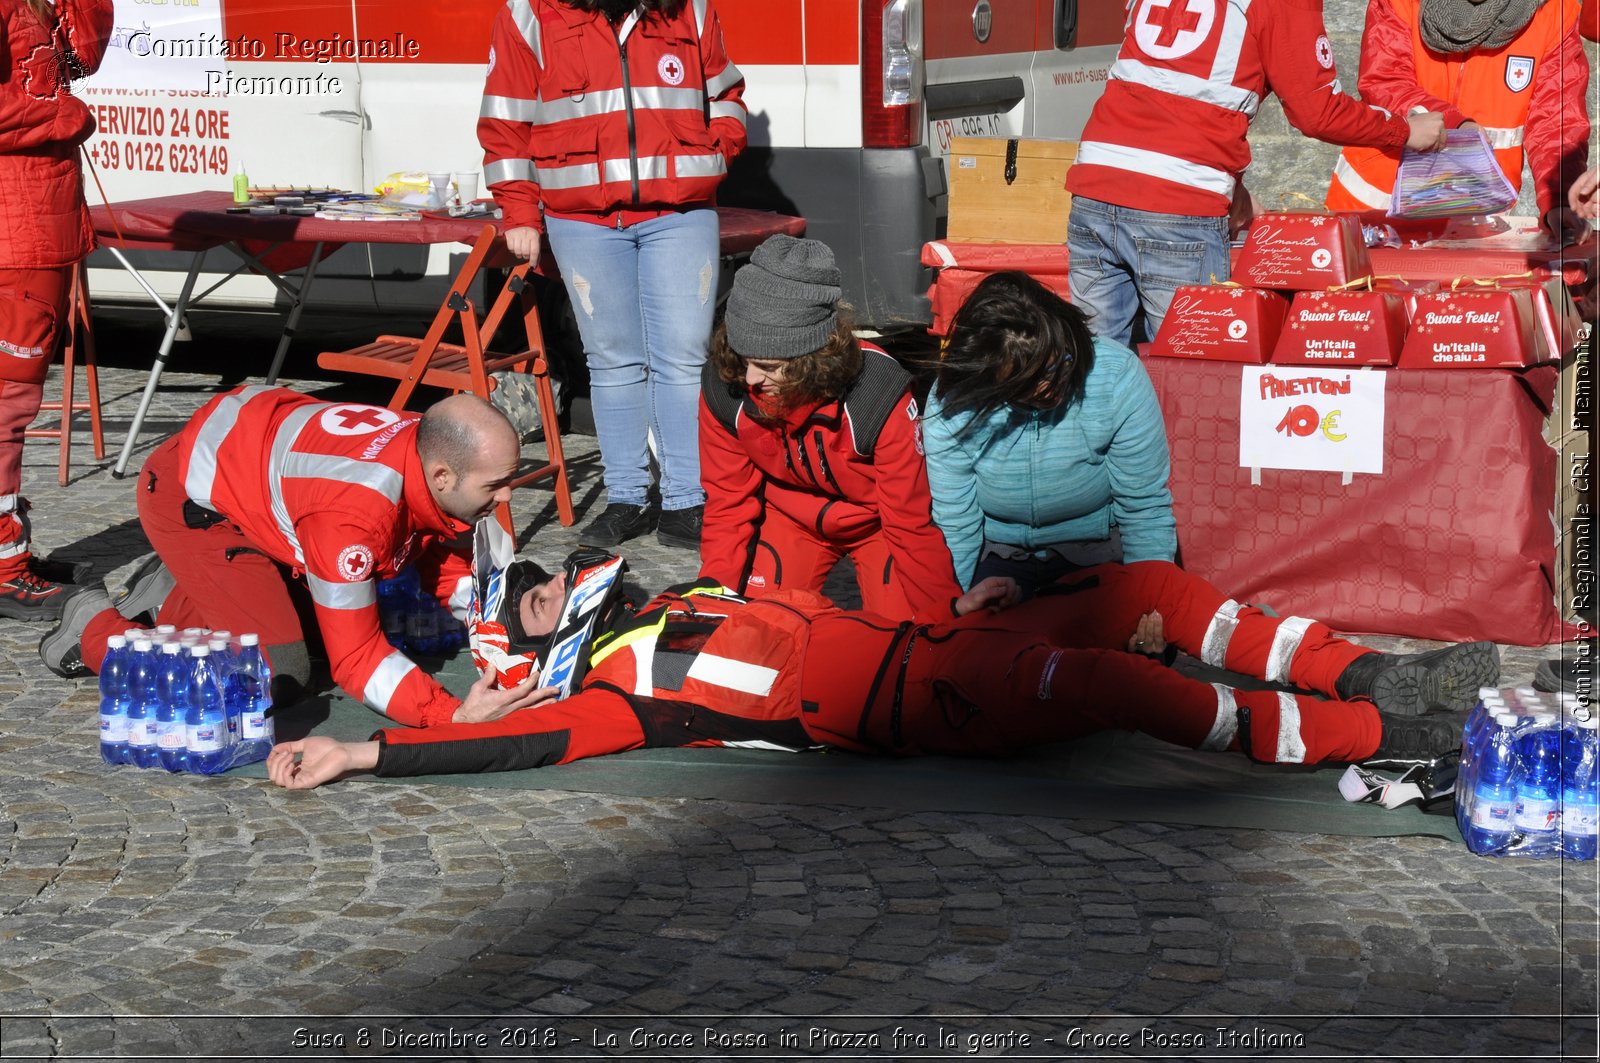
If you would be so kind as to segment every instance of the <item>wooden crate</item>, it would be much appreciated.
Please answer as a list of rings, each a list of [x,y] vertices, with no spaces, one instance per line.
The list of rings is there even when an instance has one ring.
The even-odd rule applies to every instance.
[[[956,137],[946,161],[949,181],[948,239],[955,241],[1031,244],[1057,244],[1065,242],[1070,196],[1064,188],[1066,170],[1076,158],[1077,142],[1061,140]],[[1009,185],[1005,178],[1008,145],[1016,143],[1016,175]]]

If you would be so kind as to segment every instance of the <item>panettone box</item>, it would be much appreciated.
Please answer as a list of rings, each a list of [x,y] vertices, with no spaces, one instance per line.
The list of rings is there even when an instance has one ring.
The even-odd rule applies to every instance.
[[[1301,292],[1295,294],[1271,358],[1274,363],[1301,365],[1393,365],[1399,355],[1406,331],[1407,315],[1404,299],[1395,292],[1371,291]]]
[[[1230,285],[1179,286],[1150,350],[1151,356],[1265,364],[1273,353],[1289,304],[1286,298],[1275,292]]]
[[[1461,290],[1444,289],[1419,296],[1398,364],[1401,368],[1521,368],[1540,362],[1531,289],[1525,288],[1477,288]]]
[[[1252,223],[1233,278],[1244,284],[1256,287],[1295,290],[1324,290],[1369,276],[1371,268],[1358,216],[1345,214],[1272,212],[1258,215]]]

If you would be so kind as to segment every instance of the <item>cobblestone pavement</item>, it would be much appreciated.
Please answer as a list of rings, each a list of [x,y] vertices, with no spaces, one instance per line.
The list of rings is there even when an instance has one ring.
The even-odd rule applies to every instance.
[[[310,793],[285,793],[257,780],[199,778],[103,767],[95,749],[95,688],[52,678],[34,655],[41,627],[0,620],[0,1056],[303,1058],[379,1052],[419,1058],[632,1056],[681,1059],[817,1055],[906,1058],[977,1054],[1040,1058],[1080,1057],[1593,1058],[1595,1046],[1596,882],[1594,865],[1481,860],[1437,838],[1368,839],[1111,822],[1072,808],[1053,816],[916,813],[353,781]],[[25,470],[41,551],[96,561],[112,584],[145,549],[134,518],[133,484],[79,461],[70,488],[54,485],[54,443],[33,443]],[[216,376],[172,374],[159,396],[138,458],[216,389]],[[636,577],[652,589],[692,574],[694,558],[647,541],[629,545]],[[518,495],[518,522],[538,524],[541,553],[558,558],[576,537],[554,528],[546,491]],[[143,373],[105,370],[109,435],[120,443]],[[582,508],[600,502],[592,438],[571,436]],[[1508,676],[1527,677],[1537,651],[1508,651]]]

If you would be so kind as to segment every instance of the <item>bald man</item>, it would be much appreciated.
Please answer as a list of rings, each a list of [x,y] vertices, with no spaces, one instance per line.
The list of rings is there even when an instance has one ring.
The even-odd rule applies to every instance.
[[[364,404],[321,402],[287,389],[250,386],[217,397],[199,410],[185,428],[150,455],[138,479],[138,513],[157,556],[138,572],[115,605],[101,586],[84,591],[69,602],[59,625],[40,641],[40,655],[55,674],[70,678],[98,671],[110,635],[119,634],[147,610],[159,624],[259,633],[273,670],[273,702],[292,704],[309,686],[310,666],[301,608],[308,592],[334,679],[345,692],[401,725],[488,721],[531,703],[535,690],[474,688],[463,702],[386,643],[377,610],[376,584],[415,561],[441,600],[450,597],[471,566],[442,564],[446,554],[471,552],[470,527],[508,497],[521,452],[516,432],[499,410],[471,395],[452,395],[420,416]]]

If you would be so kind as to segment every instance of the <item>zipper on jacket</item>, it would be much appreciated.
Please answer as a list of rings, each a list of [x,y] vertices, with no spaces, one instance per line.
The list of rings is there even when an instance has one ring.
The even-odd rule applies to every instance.
[[[823,434],[819,428],[814,431],[813,440],[816,450],[821,473],[826,479],[834,491],[843,496],[844,492],[836,479],[833,475],[826,456]]]
[[[640,189],[634,105],[631,93],[631,81],[628,62],[628,52],[626,41],[619,37],[618,44],[621,62],[622,88],[624,95],[631,182],[631,204],[637,206],[640,201]],[[618,229],[623,228],[620,215],[618,221]]]

